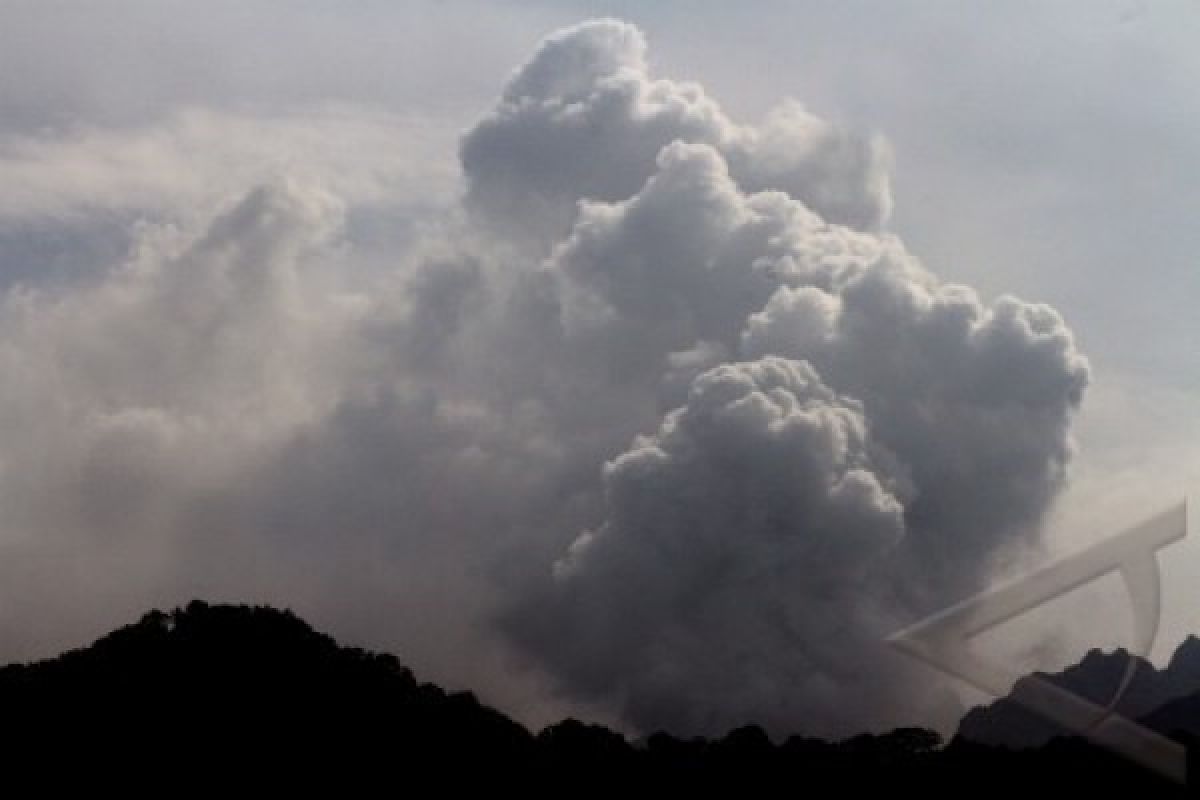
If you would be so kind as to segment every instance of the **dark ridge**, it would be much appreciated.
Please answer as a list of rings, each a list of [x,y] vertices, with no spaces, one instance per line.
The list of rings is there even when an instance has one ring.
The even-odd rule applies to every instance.
[[[759,726],[745,726],[716,739],[679,738],[660,731],[633,745],[620,733],[570,718],[534,734],[466,692],[448,692],[419,680],[393,656],[342,646],[285,610],[193,602],[181,610],[155,611],[85,647],[38,663],[0,667],[0,761],[10,788],[28,785],[39,793],[113,787],[168,796],[203,789],[221,796],[299,792],[354,796],[377,792],[426,796],[465,788],[569,796],[644,792],[739,797],[819,791],[829,784],[840,792],[911,791],[950,798],[981,790],[1129,790],[1173,794],[1183,789],[1076,739],[1057,739],[1040,749],[1018,752],[958,740],[945,747],[936,733],[915,727],[858,736],[836,743],[795,735],[777,744]],[[1190,655],[1178,668],[1191,674]]]
[[[1159,670],[1147,661],[1120,648],[1110,653],[1092,648],[1078,664],[1057,673],[1034,673],[1042,678],[1102,706],[1107,706],[1115,695],[1130,663],[1135,665],[1134,677],[1114,708],[1118,713],[1133,719],[1144,717],[1170,701],[1200,691],[1200,640],[1190,636],[1177,649],[1166,668]],[[1019,700],[1024,685],[1020,680],[1010,694],[988,705],[974,708],[963,717],[958,729],[958,736],[975,743],[1012,748],[1041,747],[1056,737],[1067,736],[1070,732],[1026,708]]]

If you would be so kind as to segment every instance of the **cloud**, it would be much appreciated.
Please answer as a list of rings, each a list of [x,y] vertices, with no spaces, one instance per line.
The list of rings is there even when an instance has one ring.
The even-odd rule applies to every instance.
[[[530,720],[581,707],[644,731],[663,726],[710,733],[748,721],[817,733],[927,720],[932,689],[918,671],[881,660],[879,640],[896,625],[987,583],[996,562],[1038,542],[1040,521],[1066,480],[1072,419],[1089,373],[1065,323],[1051,308],[1004,297],[992,302],[931,275],[885,226],[890,205],[886,149],[786,102],[756,127],[733,122],[700,86],[649,76],[644,36],[632,25],[603,19],[553,33],[510,78],[496,105],[461,141],[461,205],[446,185],[446,169],[413,154],[402,120],[345,110],[277,118],[191,112],[140,128],[6,139],[0,173],[17,179],[0,212],[15,230],[119,226],[131,244],[126,257],[100,259],[70,281],[13,281],[0,300],[0,362],[9,378],[0,394],[0,504],[5,510],[0,577],[0,627],[15,634],[39,604],[65,612],[81,596],[119,616],[195,594],[285,603],[351,637],[399,650],[404,659],[439,681],[471,685]],[[15,652],[37,652],[31,633]]]
[[[137,240],[137,226],[171,224],[193,230],[205,225],[228,201],[255,186],[293,180],[321,186],[347,205],[347,226],[359,252],[355,263],[365,263],[372,249],[380,259],[395,263],[397,252],[410,246],[431,217],[443,215],[457,190],[458,171],[454,161],[452,129],[416,115],[344,106],[329,105],[288,112],[256,113],[207,108],[176,109],[153,120],[119,129],[82,123],[31,133],[0,131],[0,181],[9,188],[0,199],[0,288],[19,283],[31,287],[94,280],[106,269],[120,262]]]
[[[523,233],[552,238],[560,235],[573,219],[575,204],[582,199],[616,201],[633,195],[651,171],[660,149],[677,140],[710,145],[724,156],[737,183],[745,190],[779,189],[796,197],[832,221],[866,229],[881,226],[891,209],[886,148],[880,140],[859,138],[789,102],[770,113],[761,127],[738,125],[695,83],[653,78],[647,73],[645,37],[634,25],[614,20],[593,20],[547,36],[531,59],[512,75],[496,108],[464,136],[460,153],[468,183],[467,204],[483,217]]]
[[[830,224],[800,202],[780,192],[745,193],[736,185],[719,153],[708,145],[676,143],[661,150],[656,172],[632,198],[614,203],[584,202],[572,231],[544,267],[555,279],[567,359],[554,370],[604,376],[608,386],[642,385],[641,409],[656,401],[668,408],[658,433],[608,462],[602,522],[571,545],[553,577],[503,620],[516,640],[557,671],[568,691],[618,704],[642,731],[660,725],[707,734],[754,719],[784,733],[796,718],[823,732],[849,733],[855,726],[910,721],[929,700],[916,674],[882,654],[880,642],[892,628],[985,586],[997,562],[1039,542],[1039,522],[1063,485],[1070,454],[1069,422],[1087,383],[1088,367],[1061,318],[1051,308],[1005,296],[987,306],[967,287],[944,284],[922,267],[897,238]],[[814,395],[852,421],[827,434],[856,453],[837,470],[798,470],[793,458],[751,425],[744,429],[708,409],[713,395],[739,409],[810,402]],[[787,444],[815,459],[830,445],[799,437]],[[758,583],[748,577],[769,563],[785,577]],[[883,553],[877,528],[895,524],[896,542]],[[765,414],[748,416],[768,432],[786,426]],[[864,676],[864,665],[887,670],[887,680]],[[780,542],[764,556],[755,543],[773,537]],[[789,546],[821,555],[788,559]],[[837,555],[822,542],[837,530]],[[806,380],[779,380],[783,367]]]
[[[686,404],[666,415],[657,433],[642,437],[604,469],[608,516],[600,528],[582,535],[555,566],[556,585],[525,608],[515,634],[569,676],[575,690],[608,693],[617,684],[631,721],[645,731],[662,726],[681,732],[726,730],[750,720],[781,730],[812,723],[815,710],[825,715],[850,689],[843,672],[825,663],[848,656],[847,638],[838,630],[860,632],[864,623],[854,617],[872,590],[872,578],[904,533],[903,506],[895,495],[886,455],[878,461],[859,405],[827,388],[808,364],[770,356],[758,361],[721,365],[695,378]],[[855,702],[838,710],[850,717],[863,710]]]
[[[841,277],[831,291],[815,287],[781,288],[762,311],[751,316],[741,345],[748,355],[776,354],[808,359],[832,385],[862,400],[875,434],[901,459],[915,488],[907,507],[915,584],[934,603],[968,592],[993,565],[988,559],[999,546],[1014,539],[1037,540],[1039,521],[1064,484],[1071,448],[1068,426],[1088,381],[1088,367],[1059,315],[1050,307],[1005,297],[986,307],[970,288],[933,282],[906,254],[892,250],[866,269]]]
[[[324,191],[286,182],[254,189],[196,231],[167,226],[142,228],[135,251],[121,264],[81,285],[10,288],[0,304],[0,362],[11,378],[0,395],[0,425],[8,445],[0,465],[0,503],[5,507],[2,619],[20,632],[10,640],[15,653],[37,652],[38,607],[69,605],[72,593],[52,589],[70,583],[110,614],[129,613],[182,568],[174,559],[200,498],[231,481],[249,458],[328,405],[328,388],[309,366],[329,357],[336,327],[349,318],[336,301],[311,294],[305,276],[340,225],[342,206]],[[73,625],[86,624],[91,615],[75,613]]]
[[[67,220],[105,212],[138,212],[149,215],[179,215],[188,202],[210,210],[215,202],[246,187],[287,176],[321,183],[328,190],[367,206],[402,201],[406,184],[419,188],[427,202],[443,204],[451,198],[455,176],[452,152],[443,142],[447,133],[420,116],[333,105],[271,115],[200,108],[177,110],[149,122],[121,129],[78,124],[40,133],[5,133],[0,136],[0,177],[10,188],[0,200],[0,219],[12,221],[55,217]]]

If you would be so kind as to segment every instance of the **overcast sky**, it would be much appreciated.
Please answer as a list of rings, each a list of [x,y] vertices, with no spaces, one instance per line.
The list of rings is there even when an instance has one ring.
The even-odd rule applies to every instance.
[[[149,607],[204,596],[288,604],[347,640],[394,650],[430,678],[475,687],[506,710],[534,723],[574,709],[640,729],[665,724],[703,729],[778,706],[798,718],[842,705],[860,640],[833,641],[806,616],[823,602],[872,637],[893,623],[855,589],[862,580],[916,616],[1056,551],[1079,548],[1192,493],[1200,480],[1200,229],[1193,218],[1200,205],[1200,4],[1193,2],[581,2],[9,2],[0,3],[0,430],[0,659],[40,657],[81,642]],[[690,565],[662,555],[713,519],[753,528],[761,519],[727,498],[721,468],[754,475],[766,463],[755,507],[786,516],[760,535],[810,537],[812,546],[746,545],[736,569],[777,569],[783,590],[714,591],[693,617],[673,617]],[[1082,646],[1126,641],[1121,594],[1102,591],[1063,613],[1102,608],[1081,621],[1046,619],[1016,647],[1041,667],[1076,659]],[[1168,556],[1160,659],[1188,632],[1199,632],[1200,542],[1183,542]],[[723,429],[722,407],[743,394],[788,398],[814,432],[780,443],[776,422]],[[738,658],[763,658],[764,687],[690,718],[696,697],[746,683]],[[871,283],[914,300],[913,316],[859,328],[853,315],[879,320]],[[814,258],[812,248],[832,248],[775,285],[748,273],[756,259]],[[780,607],[810,661],[793,658],[779,632],[741,633]],[[734,643],[707,675],[684,671],[700,642],[727,634]],[[661,104],[650,123],[600,103],[608,90]],[[599,125],[593,139],[543,109],[572,102]],[[539,51],[543,36],[603,16],[637,28],[587,28]],[[823,677],[773,705],[771,695],[807,664]],[[912,711],[900,704],[881,715],[847,707],[848,725],[883,724]],[[937,327],[938,315],[975,319],[969,343]],[[821,490],[773,488],[779,463]],[[834,546],[818,539],[834,523],[863,536]],[[654,588],[632,609],[618,595],[641,579]],[[641,615],[647,630],[614,629],[615,619]],[[686,270],[696,260],[718,267],[710,281]],[[758,214],[788,247],[743,221]]]

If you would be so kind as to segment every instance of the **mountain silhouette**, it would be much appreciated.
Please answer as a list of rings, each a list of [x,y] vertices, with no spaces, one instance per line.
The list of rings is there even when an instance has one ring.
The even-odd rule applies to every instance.
[[[26,765],[66,759],[101,769],[135,759],[144,764],[179,764],[191,772],[199,769],[283,779],[279,764],[299,765],[304,779],[346,772],[359,775],[392,771],[402,753],[404,761],[432,766],[449,758],[487,770],[520,770],[532,752],[533,738],[522,726],[477,702],[469,692],[449,693],[431,684],[421,683],[395,657],[340,646],[292,614],[263,607],[210,605],[197,601],[170,613],[155,611],[83,648],[35,664],[0,667],[0,750],[8,762]]]
[[[1133,664],[1133,677],[1114,707],[1115,711],[1131,719],[1145,717],[1171,701],[1200,691],[1200,639],[1190,635],[1176,650],[1166,667],[1160,671],[1151,663],[1120,648],[1109,653],[1093,649],[1078,663],[1057,673],[1033,673],[1039,677],[1106,708],[1116,696],[1129,665]],[[1020,679],[1007,696],[987,705],[974,708],[963,717],[957,731],[959,737],[976,743],[1013,748],[1040,747],[1057,737],[1068,736],[1071,732],[1031,710],[1019,700],[1025,690],[1028,679]]]
[[[1173,698],[1142,717],[1143,724],[1169,735],[1175,735],[1179,738],[1191,737],[1200,738],[1200,690],[1195,690],[1190,693]],[[1181,682],[1189,680],[1200,686],[1200,639],[1194,636],[1190,636],[1176,652],[1168,669],[1174,669]]]
[[[835,743],[796,734],[778,743],[752,723],[713,739],[654,733],[635,742],[602,726],[568,718],[535,734],[465,692],[449,692],[419,680],[393,656],[340,645],[287,611],[241,605],[212,605],[197,601],[170,612],[153,611],[87,646],[41,662],[0,667],[0,763],[6,787],[97,792],[101,786],[166,795],[204,791],[218,795],[306,792],[355,797],[381,791],[419,796],[455,791],[520,792],[523,796],[678,795],[701,797],[754,797],[835,787],[844,792],[919,792],[925,797],[961,797],[984,786],[990,791],[1103,791],[1124,790],[1183,796],[1184,788],[1076,738],[1057,738],[1039,748],[1015,751],[958,737],[945,747],[937,733],[917,728],[862,734]],[[1180,681],[1195,679],[1199,642],[1190,639],[1166,671]],[[1200,720],[1200,694],[1162,707],[1171,722]],[[1064,680],[1112,671],[1108,656],[1091,656]]]

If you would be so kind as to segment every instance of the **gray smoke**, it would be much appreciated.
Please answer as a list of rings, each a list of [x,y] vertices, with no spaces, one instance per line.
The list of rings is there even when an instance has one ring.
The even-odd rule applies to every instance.
[[[734,123],[698,85],[652,77],[641,32],[622,22],[601,19],[552,34],[508,81],[495,108],[461,139],[462,203],[431,219],[412,220],[420,189],[390,189],[415,167],[376,174],[367,155],[393,124],[336,120],[362,147],[323,161],[308,124],[246,125],[253,147],[222,143],[221,158],[180,185],[97,172],[78,199],[65,179],[11,200],[34,217],[83,214],[80,208],[155,209],[129,231],[129,258],[60,285],[7,287],[1,302],[0,501],[5,521],[0,568],[0,633],[20,643],[23,619],[96,605],[119,615],[198,594],[285,603],[348,637],[391,648],[432,678],[471,686],[530,720],[566,707],[608,714],[632,728],[712,733],[748,721],[815,734],[925,721],[946,713],[928,673],[885,659],[878,641],[897,626],[986,584],[997,562],[1038,543],[1040,521],[1067,478],[1070,421],[1087,383],[1087,365],[1055,311],[1007,297],[991,302],[931,275],[885,227],[891,203],[886,148],[786,103],[757,126]],[[123,163],[182,164],[172,133],[122,147],[101,137]],[[98,159],[89,140],[36,149],[37,162],[60,169]],[[288,146],[303,170],[249,168],[265,131]],[[214,192],[196,175],[228,175],[230,200],[205,214]],[[186,153],[209,151],[194,144],[211,126],[188,127]]]
[[[713,733],[754,719],[782,732],[802,720],[809,729],[837,732],[929,715],[933,703],[913,669],[886,656],[879,643],[891,628],[984,586],[998,558],[1037,541],[1039,521],[1065,480],[1070,416],[1081,400],[1088,369],[1054,310],[1007,297],[987,306],[969,288],[940,283],[892,235],[868,230],[881,221],[886,180],[835,157],[817,180],[799,166],[764,183],[719,127],[679,122],[721,117],[705,99],[704,112],[671,117],[674,141],[658,148],[662,115],[633,101],[609,103],[611,93],[639,97],[662,85],[644,78],[639,38],[623,25],[596,23],[553,36],[511,83],[498,111],[467,137],[466,164],[476,198],[490,193],[495,175],[472,173],[472,157],[512,125],[538,142],[537,152],[591,154],[579,131],[617,131],[595,161],[580,154],[572,183],[551,186],[536,169],[523,170],[512,191],[557,198],[583,196],[570,232],[546,262],[571,369],[581,366],[609,386],[653,387],[664,414],[658,429],[606,463],[604,516],[565,551],[550,580],[503,619],[514,639],[555,671],[568,691],[618,704],[634,726]],[[574,126],[554,104],[581,114],[622,111],[618,123]],[[648,178],[631,177],[647,162],[627,138],[658,150]],[[637,192],[617,200],[622,187],[637,182]]]
[[[709,144],[722,155],[740,185],[747,190],[777,189],[792,195],[831,221],[861,228],[875,228],[885,221],[891,208],[885,149],[880,141],[856,137],[788,102],[771,112],[761,126],[737,125],[698,84],[651,78],[646,68],[646,40],[636,27],[619,21],[605,20],[579,25],[546,37],[531,60],[512,75],[496,108],[465,136],[461,161],[468,180],[467,205],[516,229],[554,237],[570,223],[578,200],[620,201],[635,194],[651,171],[661,149],[675,141]]]

